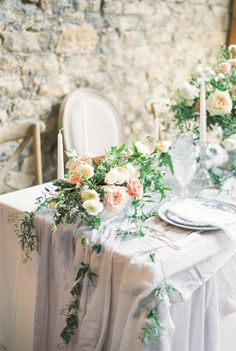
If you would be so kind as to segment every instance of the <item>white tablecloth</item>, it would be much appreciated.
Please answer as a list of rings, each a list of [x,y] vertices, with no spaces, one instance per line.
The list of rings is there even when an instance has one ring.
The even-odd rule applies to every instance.
[[[36,208],[35,201],[37,197],[41,195],[45,186],[40,185],[0,196],[0,345],[4,346],[3,350],[14,351],[32,351],[34,324],[35,302],[36,285],[37,275],[37,255],[33,253],[32,258],[27,264],[23,264],[23,256],[22,251],[19,246],[15,230],[15,225],[20,223],[21,214],[25,211],[30,211]]]
[[[41,194],[43,187],[39,186],[1,196],[0,199],[0,216],[1,224],[0,239],[1,241],[0,252],[0,343],[9,351],[32,351],[34,323],[37,259],[35,258],[26,264],[22,264],[22,253],[18,246],[13,223],[8,222],[9,214],[18,214],[22,211],[27,210],[32,210],[35,206],[35,199]],[[197,274],[199,268],[193,265],[198,261],[204,261],[201,273],[202,279],[199,280],[201,287],[196,290],[192,288],[192,293],[186,297],[186,301],[178,303],[172,304],[172,316],[174,320],[183,321],[194,321],[194,317],[190,314],[193,312],[193,304],[206,297],[205,290],[207,293],[214,292],[218,280],[210,279],[206,284],[207,279],[225,263],[231,255],[230,250],[222,250],[222,248],[228,246],[227,241],[221,232],[218,236],[209,234],[202,236],[200,240],[192,243],[192,249],[190,252],[187,246],[175,253],[175,261],[171,254],[166,261],[165,269],[170,281],[180,290],[186,291],[190,291],[191,280],[190,278]],[[222,324],[223,332],[223,342],[222,351],[235,351],[236,347],[232,340],[228,340],[230,333],[234,336],[232,325],[236,321],[229,316],[225,320],[231,323],[231,330],[229,324]],[[191,261],[186,279],[182,279],[180,275],[176,275],[176,267],[187,260]],[[219,254],[224,256],[219,256],[221,263],[216,265],[209,270],[209,266],[206,260],[206,251],[209,258],[209,253],[208,248],[210,248],[211,255]],[[133,253],[128,251],[128,247],[124,246],[121,251],[116,252],[116,256],[121,257],[127,254],[129,255]],[[179,316],[179,311],[185,311],[186,317]],[[177,343],[176,335],[182,336],[179,331],[172,340]],[[194,329],[194,324],[189,322],[190,331]],[[176,324],[177,330],[181,327],[181,323]],[[54,351],[54,349],[45,349],[44,347],[43,351]],[[132,260],[134,266],[140,262]],[[182,289],[187,283],[188,289]],[[185,351],[176,348],[173,349],[176,351]],[[188,351],[195,351],[195,349],[189,348]],[[227,251],[230,256],[225,255]],[[209,294],[211,298],[215,295]]]

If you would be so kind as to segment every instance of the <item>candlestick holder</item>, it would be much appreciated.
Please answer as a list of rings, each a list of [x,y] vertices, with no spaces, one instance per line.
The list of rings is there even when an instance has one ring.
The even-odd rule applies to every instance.
[[[195,176],[191,184],[190,185],[191,193],[192,193],[197,196],[197,195],[200,191],[204,189],[208,189],[212,187],[212,182],[209,173],[207,169],[206,163],[208,159],[206,151],[206,146],[203,148],[202,146],[201,148],[199,156],[198,168],[196,172]]]

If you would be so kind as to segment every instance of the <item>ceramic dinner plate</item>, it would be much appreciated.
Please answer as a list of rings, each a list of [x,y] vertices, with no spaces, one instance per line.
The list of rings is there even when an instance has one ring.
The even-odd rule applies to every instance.
[[[184,200],[182,198],[178,198],[164,203],[159,207],[158,214],[160,218],[166,222],[178,227],[195,230],[205,231],[210,230],[215,230],[219,228],[209,225],[203,225],[200,223],[190,221],[183,218],[178,217],[177,215],[172,212],[174,204],[176,204]],[[198,202],[205,207],[209,207],[213,209],[235,214],[236,216],[236,207],[230,204],[224,202],[211,199],[194,198],[194,201]]]

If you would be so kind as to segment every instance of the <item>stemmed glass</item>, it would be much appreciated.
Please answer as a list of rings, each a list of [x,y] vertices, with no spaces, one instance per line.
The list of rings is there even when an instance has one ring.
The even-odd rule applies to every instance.
[[[187,187],[192,180],[195,174],[197,167],[197,156],[196,147],[194,144],[194,138],[192,133],[181,133],[176,136],[171,149],[171,156],[174,169],[174,174],[177,180],[181,187],[181,197],[187,197],[188,193]]]

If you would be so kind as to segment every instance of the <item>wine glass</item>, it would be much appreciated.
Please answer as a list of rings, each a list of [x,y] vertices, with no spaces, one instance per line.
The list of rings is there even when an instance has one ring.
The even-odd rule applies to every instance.
[[[194,138],[192,133],[182,133],[177,135],[172,145],[171,152],[171,156],[174,169],[174,175],[181,187],[181,197],[187,197],[188,193],[187,187],[192,180],[195,174],[197,167],[197,161],[196,148],[194,144]]]

